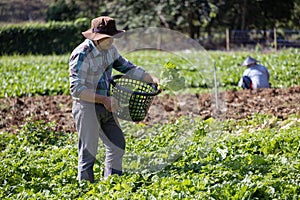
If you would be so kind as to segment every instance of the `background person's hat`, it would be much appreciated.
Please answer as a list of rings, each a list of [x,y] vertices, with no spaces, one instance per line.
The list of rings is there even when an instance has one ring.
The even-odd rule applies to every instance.
[[[246,66],[259,62],[259,61],[249,56],[243,61],[242,66]]]
[[[104,16],[103,16],[96,18],[92,19],[91,24],[91,28],[88,30],[82,33],[85,38],[93,40],[99,40],[105,38],[109,38],[118,34],[125,32],[124,30],[117,30],[116,28],[116,24],[114,19],[110,17]]]

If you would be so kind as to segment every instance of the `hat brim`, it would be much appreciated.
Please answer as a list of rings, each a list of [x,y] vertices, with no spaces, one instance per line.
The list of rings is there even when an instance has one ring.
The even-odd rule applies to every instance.
[[[260,62],[258,60],[251,58],[252,59],[247,59],[243,61],[242,66],[246,66]]]
[[[92,40],[99,40],[105,38],[120,38],[122,36],[125,31],[126,30],[117,30],[116,32],[109,35],[108,34],[96,33],[91,30],[93,29],[90,29],[84,32],[82,32],[82,35],[86,38]]]

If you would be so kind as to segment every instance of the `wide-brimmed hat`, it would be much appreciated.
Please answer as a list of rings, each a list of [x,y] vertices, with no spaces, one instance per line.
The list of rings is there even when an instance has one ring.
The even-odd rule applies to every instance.
[[[246,66],[259,62],[259,61],[249,56],[243,61],[242,66]]]
[[[83,36],[88,39],[95,40],[99,40],[105,38],[109,38],[115,36],[119,36],[126,30],[117,30],[115,21],[113,18],[106,16],[100,16],[102,17],[98,17],[91,20],[91,28],[84,32],[82,32]]]

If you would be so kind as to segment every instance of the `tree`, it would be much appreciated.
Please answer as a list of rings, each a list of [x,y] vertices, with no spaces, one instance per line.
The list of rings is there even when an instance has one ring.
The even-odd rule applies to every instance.
[[[107,6],[109,14],[114,17],[118,17],[122,16],[120,19],[126,28],[148,27],[152,26],[159,27],[164,27],[190,33],[188,34],[193,38],[199,37],[200,27],[206,25],[210,19],[210,6],[208,0],[164,0],[166,1],[158,0],[147,1],[139,0],[121,0],[119,1],[106,1],[105,3]]]
[[[74,0],[69,1],[71,2],[67,2],[64,0],[56,0],[55,2],[51,4],[47,10],[46,15],[46,21],[57,21],[72,20],[76,19],[77,15],[77,14],[79,11],[79,7],[76,5]]]
[[[291,15],[294,8],[294,0],[284,0],[284,3],[280,0],[264,0],[262,1],[258,1],[257,3],[260,9],[261,27],[262,28],[267,29],[265,28],[269,28],[271,29],[275,27],[277,23],[286,23],[290,20],[292,15]]]
[[[83,0],[77,0],[76,3],[80,8],[80,12],[78,13],[77,17],[82,17],[93,18],[100,15],[105,15],[107,14],[106,11],[107,10],[106,1],[96,0],[87,0],[89,1]]]
[[[130,0],[108,1],[108,0],[104,3],[107,7],[107,12],[111,16],[115,18],[118,18],[119,24],[124,24],[122,25],[126,28],[124,29],[130,29],[134,28],[143,27],[157,26],[159,23],[159,16],[158,18],[156,9],[158,5],[159,7],[159,0],[148,1],[138,0]]]
[[[233,29],[245,30],[246,29],[272,29],[278,24],[288,23],[291,19],[295,3],[293,2],[300,0],[285,0],[284,2],[277,0],[239,0],[227,0],[226,2],[223,0],[211,0],[211,3],[215,5],[218,9],[216,20],[213,22],[215,26],[224,26]]]
[[[290,28],[293,29],[299,30],[300,28],[300,0],[295,0],[294,4],[294,8],[292,13],[291,20],[289,24]]]

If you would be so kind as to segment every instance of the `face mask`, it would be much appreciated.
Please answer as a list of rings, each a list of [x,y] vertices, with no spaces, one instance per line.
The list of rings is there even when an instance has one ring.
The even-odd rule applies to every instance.
[[[106,50],[110,48],[113,42],[113,38],[106,38],[102,40],[95,41],[96,45],[96,46],[100,51],[102,50]]]

